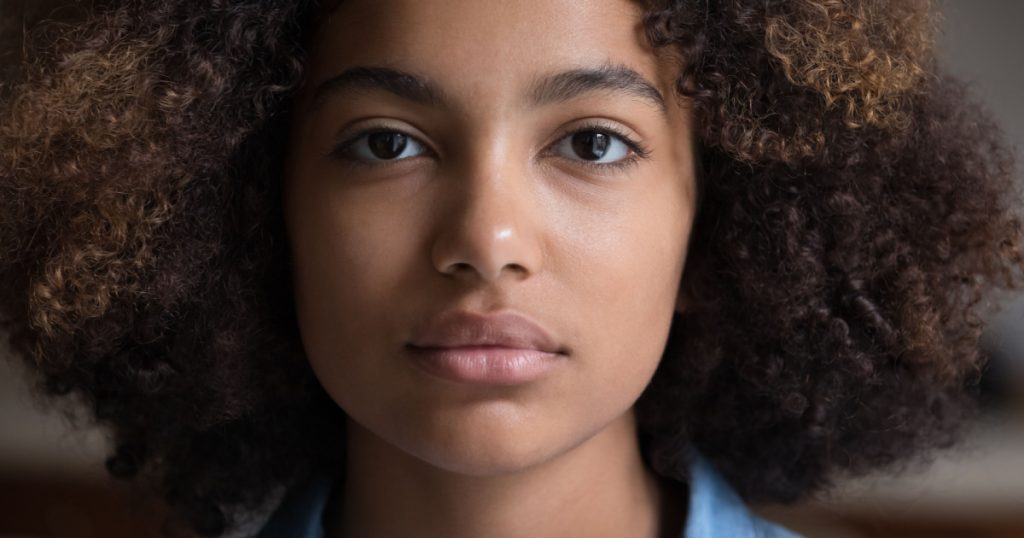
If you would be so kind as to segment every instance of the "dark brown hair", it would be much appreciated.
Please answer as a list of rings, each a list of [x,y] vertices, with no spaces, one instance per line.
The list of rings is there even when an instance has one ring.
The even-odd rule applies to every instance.
[[[931,53],[935,16],[926,1],[742,0],[652,0],[645,23],[652,44],[679,50],[684,68],[677,90],[694,104],[701,149],[701,201],[682,284],[689,308],[675,319],[664,359],[638,406],[644,455],[658,473],[686,481],[685,455],[691,446],[703,451],[747,500],[793,500],[826,486],[837,471],[860,473],[955,440],[984,360],[977,345],[989,290],[1020,286],[1020,224],[1010,209],[1016,201],[1011,162],[998,129],[957,82],[943,75]],[[46,392],[83,400],[116,441],[108,470],[153,485],[197,530],[216,535],[310,472],[338,472],[344,445],[343,415],[314,379],[298,339],[279,196],[289,100],[302,80],[305,44],[318,14],[315,0],[100,1],[69,23],[39,26],[0,103],[0,307],[14,350],[32,366]]]

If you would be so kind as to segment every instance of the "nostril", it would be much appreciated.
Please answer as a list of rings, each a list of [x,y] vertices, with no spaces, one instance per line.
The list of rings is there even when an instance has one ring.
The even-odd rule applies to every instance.
[[[466,262],[457,262],[452,264],[447,272],[452,273],[467,272],[467,271],[471,272],[475,270],[473,266]]]

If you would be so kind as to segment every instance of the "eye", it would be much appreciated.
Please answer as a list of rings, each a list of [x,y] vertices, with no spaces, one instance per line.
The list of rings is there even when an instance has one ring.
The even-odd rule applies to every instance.
[[[556,153],[571,160],[584,161],[594,164],[610,164],[629,158],[633,149],[632,144],[621,136],[604,130],[592,129],[585,129],[570,134],[558,142],[554,149]]]
[[[378,129],[360,134],[341,145],[334,153],[358,161],[369,162],[396,161],[424,155],[428,152],[426,146],[411,136],[395,130]]]

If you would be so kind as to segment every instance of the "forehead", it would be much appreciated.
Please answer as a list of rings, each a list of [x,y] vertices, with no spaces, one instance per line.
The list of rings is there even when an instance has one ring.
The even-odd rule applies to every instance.
[[[326,11],[313,38],[310,62],[311,78],[322,80],[346,68],[367,65],[396,67],[423,73],[463,88],[470,93],[503,88],[510,92],[524,88],[538,74],[573,68],[584,68],[605,65],[623,65],[635,70],[660,88],[667,90],[675,79],[676,65],[647,45],[642,28],[643,7],[635,0],[345,0]]]

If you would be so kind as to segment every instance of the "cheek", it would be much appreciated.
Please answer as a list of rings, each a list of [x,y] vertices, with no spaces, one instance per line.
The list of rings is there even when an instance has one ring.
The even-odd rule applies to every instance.
[[[410,230],[396,231],[390,223],[403,221],[399,219],[382,218],[373,207],[347,203],[327,195],[305,197],[298,199],[289,219],[289,233],[291,237],[296,307],[302,339],[311,363],[323,379],[347,379],[325,369],[343,371],[360,366],[359,361],[352,360],[379,346],[387,345],[393,320],[389,313],[402,299],[396,295],[401,292],[405,269],[411,266],[415,240]]]
[[[685,197],[662,192],[643,197],[615,216],[610,215],[583,228],[591,231],[574,241],[576,255],[568,258],[575,264],[566,274],[576,275],[570,296],[579,303],[573,308],[579,321],[576,329],[581,331],[574,340],[581,345],[579,351],[593,386],[602,388],[593,395],[592,410],[608,407],[624,408],[632,404],[652,377],[662,355],[676,302],[690,228],[690,210]]]
[[[649,196],[614,218],[589,228],[596,231],[578,241],[578,255],[572,258],[576,264],[571,274],[579,275],[578,297],[589,305],[589,312],[598,315],[607,330],[599,333],[608,337],[635,341],[644,338],[648,332],[660,333],[659,327],[670,321],[678,292],[689,234],[690,210],[685,204],[670,203],[670,196]]]

